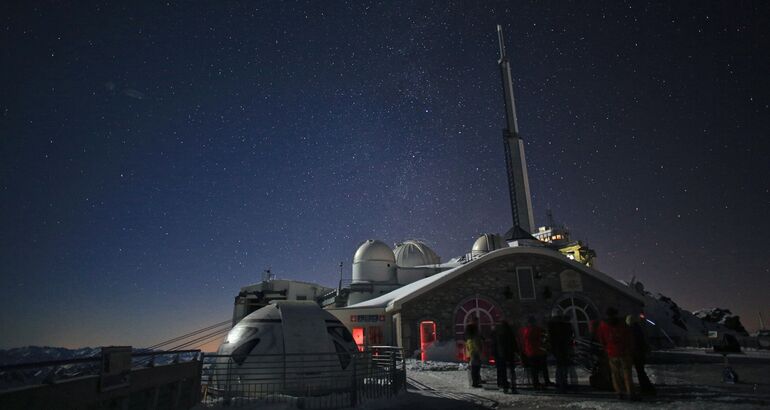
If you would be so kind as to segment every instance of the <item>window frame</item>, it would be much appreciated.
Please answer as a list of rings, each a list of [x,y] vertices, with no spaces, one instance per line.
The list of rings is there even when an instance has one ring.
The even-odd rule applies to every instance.
[[[519,296],[519,300],[528,301],[537,300],[537,291],[534,280],[535,273],[534,272],[534,268],[530,266],[523,266],[519,267],[516,267],[517,285],[518,292]],[[521,278],[520,271],[524,270],[529,270],[529,275],[530,281],[532,288],[532,297],[525,297],[522,295]]]

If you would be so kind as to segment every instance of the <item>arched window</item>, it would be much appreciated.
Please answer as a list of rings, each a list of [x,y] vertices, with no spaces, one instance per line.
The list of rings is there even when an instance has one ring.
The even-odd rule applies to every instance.
[[[590,322],[598,318],[598,314],[596,309],[593,304],[583,297],[571,295],[563,298],[557,302],[556,307],[561,310],[562,314],[566,316],[572,325],[575,335],[581,337],[588,337]]]
[[[474,319],[478,320],[479,330],[486,342],[485,348],[491,353],[492,330],[495,323],[499,322],[503,316],[501,309],[488,299],[478,296],[465,300],[456,308],[455,315],[455,338],[457,342],[458,352],[458,358],[465,359],[464,354],[464,343],[466,326],[471,323]]]

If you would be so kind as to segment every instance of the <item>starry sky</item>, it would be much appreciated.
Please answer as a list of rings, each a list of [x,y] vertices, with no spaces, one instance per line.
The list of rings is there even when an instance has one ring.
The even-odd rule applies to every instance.
[[[148,345],[231,317],[233,298],[241,286],[259,281],[265,268],[280,277],[336,285],[340,260],[348,277],[355,247],[368,237],[392,243],[409,238],[425,239],[445,260],[467,252],[479,233],[506,231],[511,225],[501,131],[504,121],[495,24],[503,24],[512,63],[521,135],[525,139],[536,224],[544,224],[546,209],[598,252],[598,268],[621,280],[637,279],[689,309],[718,306],[733,309],[753,331],[759,310],[770,319],[770,265],[765,236],[770,230],[770,8],[766,2],[659,2],[422,1],[410,2],[317,1],[305,2],[137,2],[4,2],[0,16],[0,323],[0,347],[42,344],[70,347],[111,344]]]

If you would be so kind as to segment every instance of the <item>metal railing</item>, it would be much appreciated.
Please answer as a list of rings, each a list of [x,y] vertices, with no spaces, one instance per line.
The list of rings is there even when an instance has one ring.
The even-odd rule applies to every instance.
[[[79,405],[117,405],[132,409],[165,404],[169,408],[186,408],[201,399],[202,406],[252,406],[264,403],[287,403],[298,408],[335,408],[352,407],[372,399],[391,397],[406,389],[406,366],[402,349],[386,346],[373,346],[362,352],[317,353],[254,355],[226,355],[204,354],[197,350],[152,352],[135,352],[131,354],[130,379],[118,390],[103,391],[102,356],[0,366],[0,408],[46,407],[68,396]]]
[[[405,360],[400,349],[392,347],[374,347],[369,350],[361,352],[282,354],[260,355],[204,355],[201,384],[203,393],[202,400],[203,405],[251,406],[270,403],[287,403],[299,408],[331,408],[352,407],[367,400],[393,396],[406,387]]]
[[[129,410],[151,408],[187,409],[198,403],[200,396],[201,355],[199,350],[146,352],[131,352],[130,347],[118,373],[114,374],[109,370],[115,365],[108,354],[82,358],[4,365],[0,367],[0,409],[54,408],[121,408]]]
[[[98,354],[93,356],[59,360],[9,364],[0,366],[0,391],[38,384],[51,384],[75,377],[98,375],[101,369],[102,356]],[[131,354],[131,368],[136,369],[197,360],[202,353],[198,350],[181,350],[177,351],[136,351]]]

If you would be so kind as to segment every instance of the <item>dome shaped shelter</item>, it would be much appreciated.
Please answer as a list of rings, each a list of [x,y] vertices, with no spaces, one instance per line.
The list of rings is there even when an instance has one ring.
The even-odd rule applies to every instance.
[[[311,391],[317,393],[329,392],[340,387],[334,383],[352,371],[351,361],[358,350],[348,329],[335,317],[312,301],[278,301],[252,312],[230,330],[217,352],[218,357],[212,368],[214,387],[224,394],[243,394],[238,386],[259,385],[269,385],[279,394],[300,395]]]
[[[365,241],[360,245],[355,254],[353,259],[352,274],[352,283],[396,283],[396,260],[393,252],[388,245],[381,241],[369,239]]]
[[[396,265],[399,267],[412,267],[428,265],[434,265],[440,263],[440,257],[429,247],[424,242],[417,240],[407,240],[398,244],[397,244],[394,251]]]
[[[507,248],[508,245],[503,239],[500,235],[491,233],[485,233],[478,238],[474,243],[472,248],[471,255],[474,257],[478,257],[482,256],[487,253],[498,249]]]

